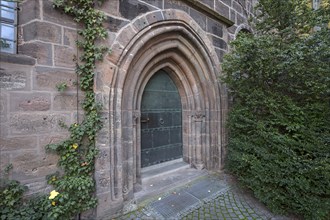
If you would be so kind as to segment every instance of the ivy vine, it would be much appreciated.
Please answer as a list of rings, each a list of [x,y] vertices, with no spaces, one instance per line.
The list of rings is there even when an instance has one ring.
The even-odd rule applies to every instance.
[[[96,102],[93,88],[94,84],[95,66],[97,61],[102,60],[103,55],[107,48],[102,46],[97,46],[97,40],[104,39],[107,37],[107,32],[103,26],[105,15],[94,7],[96,3],[102,4],[104,0],[54,0],[54,8],[64,11],[64,13],[71,15],[75,21],[84,26],[78,33],[81,39],[77,41],[77,47],[83,51],[79,61],[76,65],[76,72],[79,76],[79,85],[85,96],[82,105],[85,114],[82,122],[73,124],[67,127],[70,133],[70,137],[57,144],[46,145],[46,149],[57,153],[59,157],[58,165],[61,167],[63,172],[58,172],[47,176],[47,182],[55,188],[48,196],[44,196],[31,200],[25,204],[34,204],[32,207],[24,204],[21,200],[23,193],[23,189],[16,181],[12,181],[7,184],[7,194],[0,194],[1,199],[6,202],[1,203],[1,208],[6,207],[7,213],[1,213],[1,219],[7,219],[11,218],[20,219],[69,219],[76,215],[97,206],[97,199],[94,194],[95,190],[95,182],[93,177],[95,160],[98,152],[95,145],[96,134],[100,129],[102,125],[100,114],[101,105]]]
[[[63,10],[65,13],[73,16],[75,21],[83,25],[84,29],[77,31],[82,39],[77,41],[77,45],[83,52],[80,58],[81,63],[76,65],[76,71],[79,76],[80,82],[80,89],[84,92],[85,96],[82,105],[85,114],[85,118],[80,124],[76,123],[69,127],[70,138],[58,144],[47,145],[47,149],[56,151],[59,155],[59,166],[65,171],[63,175],[56,174],[48,176],[48,183],[56,187],[49,198],[51,201],[52,211],[50,217],[56,218],[60,216],[63,217],[69,217],[95,207],[97,204],[97,200],[93,194],[95,190],[95,185],[93,177],[94,163],[97,152],[95,145],[96,132],[100,129],[102,124],[100,116],[100,111],[101,105],[96,102],[93,88],[94,84],[95,66],[96,61],[101,60],[107,48],[96,45],[96,40],[107,38],[107,33],[102,24],[105,19],[105,15],[101,12],[95,9],[95,4],[94,0],[54,0],[54,7]],[[97,2],[102,4],[102,1]]]

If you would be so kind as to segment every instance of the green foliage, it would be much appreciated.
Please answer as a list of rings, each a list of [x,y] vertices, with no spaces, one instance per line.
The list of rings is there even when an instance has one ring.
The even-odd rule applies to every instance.
[[[82,106],[86,116],[81,124],[76,123],[68,127],[71,134],[69,138],[58,144],[47,145],[47,149],[54,151],[59,155],[59,165],[64,171],[63,175],[55,174],[48,176],[48,183],[54,186],[59,193],[59,195],[52,199],[50,205],[50,211],[47,216],[54,219],[61,218],[68,218],[94,207],[97,205],[97,200],[93,194],[95,190],[95,185],[93,177],[94,163],[97,152],[95,145],[95,139],[97,131],[101,128],[100,110],[100,106],[95,100],[95,96],[93,91],[95,62],[101,60],[106,49],[104,47],[95,45],[98,39],[106,39],[107,33],[101,24],[106,17],[99,11],[95,10],[93,0],[54,0],[54,7],[62,9],[64,12],[73,16],[75,21],[83,24],[84,28],[78,32],[82,40],[77,42],[78,47],[84,52],[80,58],[81,64],[77,64],[76,71],[80,79],[80,89],[84,91],[85,97]]]
[[[24,202],[23,195],[27,188],[27,187],[22,185],[17,181],[13,180],[9,180],[8,177],[9,171],[14,167],[10,164],[4,169],[4,174],[0,180],[0,219],[17,219],[24,220],[37,219],[41,219],[43,215],[48,211],[44,210],[44,204],[42,204],[45,200],[41,197],[34,197],[29,199],[28,203]]]
[[[1,181],[0,190],[0,207],[2,208],[1,215],[1,219],[8,219],[12,218],[17,215],[16,212],[16,208],[20,206],[23,194],[27,188],[19,184],[19,182],[12,180],[3,180]]]
[[[256,196],[269,207],[273,210],[281,213],[292,212],[303,216],[307,219],[326,219],[330,217],[330,105],[329,95],[330,91],[330,32],[326,25],[329,20],[329,8],[325,7],[317,11],[313,11],[304,1],[292,0],[287,1],[261,0],[259,8],[263,16],[255,35],[243,34],[232,43],[233,51],[225,59],[223,69],[226,74],[223,79],[228,85],[234,100],[234,104],[229,116],[228,126],[230,131],[228,162],[228,168],[237,175],[242,183],[253,190]],[[315,26],[319,27],[320,31],[311,31]]]
[[[57,84],[56,87],[59,92],[64,92],[67,88],[67,84],[64,82]]]
[[[95,187],[93,176],[95,158],[98,152],[95,146],[95,138],[102,125],[100,114],[101,105],[96,102],[93,90],[95,62],[102,59],[103,53],[109,49],[95,44],[97,40],[106,38],[107,34],[106,30],[102,26],[105,16],[99,11],[94,8],[94,0],[54,0],[54,7],[64,11],[64,12],[73,16],[75,21],[84,25],[84,28],[77,33],[81,36],[81,40],[76,43],[83,52],[79,63],[76,67],[76,71],[80,79],[80,88],[84,91],[85,97],[82,104],[85,115],[84,119],[81,123],[77,123],[67,126],[62,122],[59,122],[62,127],[67,127],[70,133],[70,137],[57,144],[53,144],[46,146],[47,150],[55,152],[59,155],[59,159],[58,164],[63,172],[52,174],[47,177],[47,182],[53,186],[54,188],[49,197],[44,196],[28,200],[28,204],[24,204],[23,195],[25,188],[16,181],[10,181],[1,185],[0,203],[1,215],[1,219],[71,219],[76,215],[91,208],[97,207],[97,200],[94,195]],[[67,87],[67,83],[62,83],[56,86],[59,91],[64,91]]]

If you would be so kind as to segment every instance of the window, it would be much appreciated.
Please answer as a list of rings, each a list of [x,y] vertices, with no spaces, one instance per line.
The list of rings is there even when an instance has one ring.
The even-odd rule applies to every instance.
[[[313,6],[314,9],[319,9],[320,5],[320,0],[313,0],[313,4],[312,2]]]
[[[1,21],[0,26],[1,46],[0,48],[1,52],[14,53],[16,53],[17,41],[17,9],[17,3],[11,0],[0,0],[0,17]]]

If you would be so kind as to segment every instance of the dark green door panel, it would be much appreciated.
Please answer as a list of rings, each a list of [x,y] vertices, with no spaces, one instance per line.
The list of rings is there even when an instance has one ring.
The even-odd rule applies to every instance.
[[[180,158],[182,157],[182,108],[179,93],[174,83],[165,71],[160,70],[149,81],[147,84],[143,94],[141,106],[141,161],[142,167],[150,166],[151,165]]]

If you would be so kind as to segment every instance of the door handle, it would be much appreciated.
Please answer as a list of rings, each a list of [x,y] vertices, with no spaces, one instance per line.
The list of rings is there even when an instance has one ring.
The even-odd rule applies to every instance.
[[[141,119],[141,123],[148,123],[149,122],[149,118],[145,118],[147,119]]]

